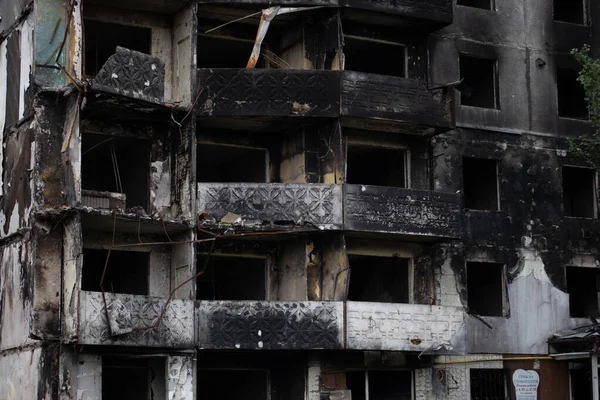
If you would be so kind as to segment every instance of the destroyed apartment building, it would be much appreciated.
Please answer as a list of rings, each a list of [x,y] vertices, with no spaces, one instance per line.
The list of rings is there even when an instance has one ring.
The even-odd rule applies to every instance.
[[[600,56],[600,3],[596,0],[311,0],[274,2],[263,0],[1,0],[0,11],[0,399],[89,400],[238,400],[329,400],[598,399],[599,306],[600,280],[597,172],[569,150],[569,140],[592,129],[572,50],[589,43],[593,55]]]

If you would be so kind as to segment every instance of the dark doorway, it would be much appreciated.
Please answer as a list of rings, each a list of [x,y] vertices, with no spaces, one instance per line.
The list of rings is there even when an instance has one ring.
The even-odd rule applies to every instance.
[[[197,158],[197,182],[230,182],[259,183],[267,181],[267,150],[262,148],[254,148],[224,145],[208,144],[202,144],[198,145]]]
[[[590,168],[585,168],[562,166],[562,173],[563,192],[564,214],[567,216],[589,218],[595,218],[596,214],[595,175],[595,171]]]
[[[198,369],[198,400],[267,400],[268,396],[268,374],[266,370],[212,370]]]
[[[577,70],[571,69],[557,68],[557,85],[558,107],[559,116],[562,117],[587,120],[589,117],[587,105],[585,98],[585,92],[583,86],[577,81],[579,74]]]
[[[497,160],[482,159],[463,157],[463,182],[465,207],[474,210],[487,210],[494,211],[498,210],[498,193],[497,164]]]
[[[596,268],[566,266],[567,293],[569,294],[569,312],[571,317],[578,317],[583,318],[592,317],[596,318],[599,316],[598,297],[598,283],[600,276],[600,269]]]
[[[469,308],[478,314],[484,316],[504,316],[504,265],[496,263],[474,262],[467,262],[467,295]]]

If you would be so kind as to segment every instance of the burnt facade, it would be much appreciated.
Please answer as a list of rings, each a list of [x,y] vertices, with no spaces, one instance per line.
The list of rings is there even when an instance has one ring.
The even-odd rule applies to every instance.
[[[309,0],[277,3],[258,1],[33,0],[27,3],[9,0],[0,5],[0,261],[0,399],[298,399],[458,399],[515,398],[524,381],[539,399],[593,398],[597,376],[597,339],[599,277],[598,173],[569,151],[569,139],[591,131],[586,105],[570,50],[588,44],[597,55],[597,1],[443,0]]]

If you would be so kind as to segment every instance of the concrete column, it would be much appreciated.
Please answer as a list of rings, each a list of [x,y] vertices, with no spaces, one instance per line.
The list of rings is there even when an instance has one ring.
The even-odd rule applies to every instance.
[[[320,400],[320,380],[321,370],[320,361],[318,357],[314,355],[309,357],[308,366],[307,380],[306,393],[305,400]]]
[[[194,364],[193,357],[189,356],[171,356],[167,358],[167,375],[166,380],[168,400],[195,400],[194,386]]]
[[[102,361],[101,356],[85,354],[80,354],[77,370],[77,400],[102,400]]]

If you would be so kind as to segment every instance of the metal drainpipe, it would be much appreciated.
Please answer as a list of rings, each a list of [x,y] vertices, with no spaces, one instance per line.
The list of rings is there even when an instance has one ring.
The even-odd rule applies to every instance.
[[[592,384],[592,400],[600,400],[599,390],[598,365],[598,355],[596,351],[596,347],[594,345],[594,351],[591,357],[591,362]]]

